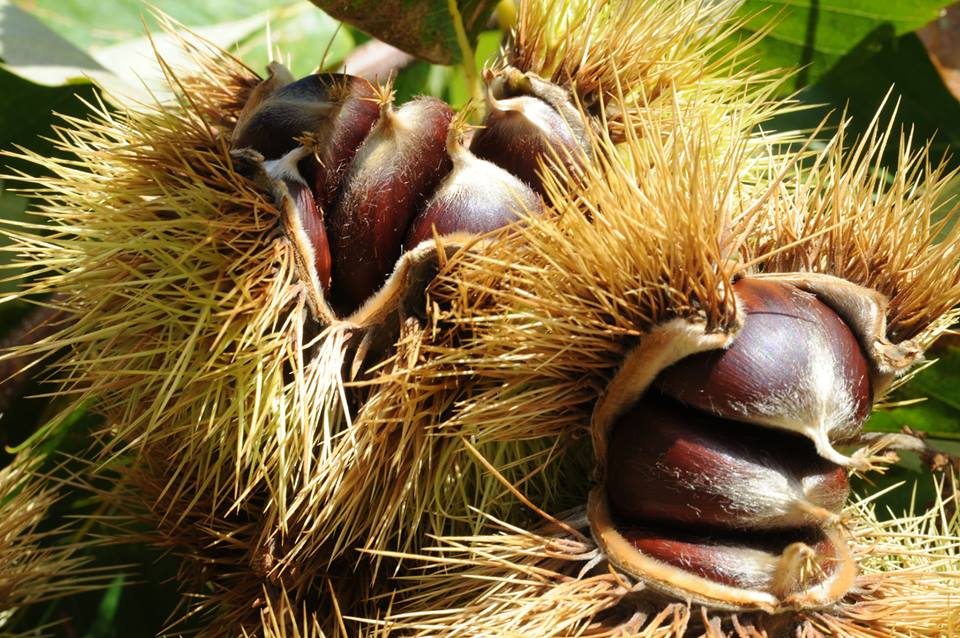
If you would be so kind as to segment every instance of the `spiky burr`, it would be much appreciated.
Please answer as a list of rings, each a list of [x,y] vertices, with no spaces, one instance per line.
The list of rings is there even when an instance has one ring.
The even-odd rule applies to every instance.
[[[947,175],[904,146],[897,178],[881,188],[873,167],[888,139],[876,133],[848,157],[838,136],[820,152],[785,152],[754,126],[779,109],[771,79],[724,71],[728,58],[702,62],[729,25],[721,20],[729,4],[546,1],[524,3],[514,46],[488,76],[488,90],[541,99],[570,126],[583,154],[577,162],[539,161],[535,172],[544,206],[517,205],[507,227],[431,226],[429,240],[405,244],[383,281],[362,293],[359,308],[336,309],[320,253],[337,205],[308,170],[326,155],[314,118],[296,119],[276,150],[250,142],[241,129],[271,96],[318,83],[274,74],[265,80],[215,48],[184,39],[200,69],[174,82],[180,100],[68,123],[57,133],[72,162],[26,155],[52,175],[43,181],[53,233],[11,228],[31,280],[25,294],[61,293],[69,321],[54,339],[26,350],[36,354],[69,345],[57,368],[58,392],[105,415],[90,468],[105,473],[114,489],[100,496],[131,523],[137,539],[179,556],[186,611],[176,620],[197,619],[203,634],[307,634],[552,635],[635,633],[834,631],[853,638],[909,630],[935,637],[953,622],[949,592],[955,585],[957,520],[918,517],[880,524],[866,503],[840,508],[837,498],[787,491],[786,508],[821,527],[810,537],[791,531],[760,578],[718,583],[723,574],[683,574],[671,552],[682,542],[701,557],[700,573],[719,564],[716,556],[747,555],[765,531],[734,513],[733,542],[721,548],[679,531],[671,517],[662,544],[620,543],[626,526],[609,515],[608,487],[625,464],[610,455],[611,437],[670,365],[709,351],[752,352],[746,287],[773,287],[825,306],[818,315],[846,326],[866,363],[870,399],[879,399],[953,320],[960,287],[954,249],[960,230],[931,220]],[[843,489],[846,469],[828,451],[859,433],[858,423],[803,439],[796,456]],[[766,470],[789,483],[792,443],[774,433],[727,466],[755,468],[771,454]],[[736,450],[746,439],[712,437],[699,440]],[[733,502],[745,492],[720,488],[719,494]],[[876,461],[869,449],[855,459]]]

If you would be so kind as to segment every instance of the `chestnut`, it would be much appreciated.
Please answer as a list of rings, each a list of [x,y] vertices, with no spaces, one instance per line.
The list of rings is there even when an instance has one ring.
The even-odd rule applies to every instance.
[[[382,96],[380,117],[362,144],[344,179],[343,187],[331,212],[329,228],[333,261],[332,303],[341,313],[350,314],[383,285],[401,253],[401,243],[411,221],[452,165],[445,149],[448,128],[453,116],[453,110],[441,100],[431,97],[416,98],[395,110],[388,96]]]
[[[814,295],[786,283],[756,278],[742,278],[732,286],[744,312],[743,327],[727,349],[696,354],[681,360],[660,373],[654,383],[664,394],[695,408],[731,420],[763,425],[802,433],[813,440],[820,455],[838,464],[850,465],[853,460],[835,451],[831,442],[846,440],[856,435],[871,409],[872,397],[867,358],[852,331],[836,313]]]
[[[283,180],[297,208],[301,225],[305,235],[313,252],[313,263],[318,278],[325,292],[329,293],[331,282],[331,268],[332,262],[327,234],[322,213],[316,205],[312,191],[303,181]]]
[[[318,280],[325,292],[330,293],[332,261],[323,212],[317,205],[312,191],[297,169],[297,165],[309,151],[303,147],[297,147],[278,160],[268,160],[265,164],[268,173],[283,183],[287,190],[294,209],[286,219],[286,230],[296,243],[305,262],[312,264]]]
[[[499,100],[492,97],[488,98],[489,109],[482,128],[475,133],[469,150],[479,158],[487,160],[504,169],[524,182],[543,198],[547,196],[540,173],[541,165],[549,166],[551,161],[559,161],[571,171],[579,166],[584,156],[580,144],[574,131],[561,114],[545,101],[533,96],[523,95]]]
[[[717,528],[762,530],[798,528],[836,522],[849,491],[846,469],[820,457],[809,440],[793,433],[756,426],[740,425],[690,408],[651,391],[616,421],[610,434],[606,475],[607,491],[613,513],[628,520],[700,525]]]
[[[296,139],[306,135],[316,138],[316,147],[322,150],[319,163],[334,170],[347,163],[377,119],[379,111],[376,101],[376,89],[367,80],[346,74],[324,73],[310,75],[274,89],[252,106],[249,113],[242,114],[234,131],[232,141],[233,148],[251,147],[268,159],[278,159],[300,144]]]
[[[701,342],[671,323],[653,336],[648,350],[637,349],[654,368],[659,355],[665,369],[645,369],[639,362],[623,369],[643,382],[640,393],[614,408],[595,412],[594,434],[602,434],[600,480],[588,498],[588,517],[593,537],[612,564],[659,590],[704,603],[770,611],[827,605],[847,594],[856,576],[856,563],[848,548],[840,515],[849,490],[847,468],[854,460],[840,454],[831,446],[856,434],[871,407],[870,366],[856,337],[838,313],[814,295],[782,280],[746,276],[732,284],[741,320],[738,329],[716,341],[700,324],[692,329]],[[690,355],[677,360],[667,335],[690,339]],[[629,376],[623,376],[612,400],[623,394]],[[702,349],[701,343],[726,344],[721,349]]]
[[[770,593],[781,600],[829,578],[840,566],[835,540],[815,530],[803,530],[791,533],[745,539],[689,530],[664,530],[654,526],[626,527],[620,531],[628,543],[647,556],[713,582],[742,589]]]
[[[482,233],[495,230],[517,220],[521,212],[536,213],[542,212],[543,202],[532,189],[512,174],[490,162],[478,158],[462,145],[462,122],[450,127],[446,145],[453,167],[426,205],[413,221],[404,240],[404,250],[409,250],[421,242],[430,239],[434,232],[443,235],[459,232]]]

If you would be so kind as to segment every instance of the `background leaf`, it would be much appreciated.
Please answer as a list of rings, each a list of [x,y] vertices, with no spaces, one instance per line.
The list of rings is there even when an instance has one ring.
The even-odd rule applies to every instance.
[[[946,3],[941,0],[747,0],[738,11],[738,16],[746,20],[745,34],[768,31],[755,50],[761,67],[769,69],[784,68],[799,68],[795,88],[801,88],[820,78],[878,29],[888,29],[894,37],[916,30],[936,18]]]
[[[59,154],[49,139],[52,135],[51,126],[57,121],[58,114],[79,116],[88,111],[87,103],[95,100],[98,92],[93,86],[88,84],[53,87],[38,85],[1,68],[0,70],[0,151],[13,151],[18,145],[51,157]],[[14,158],[0,156],[0,217],[20,221],[27,219],[28,199],[10,190],[28,188],[30,184],[5,180],[1,177],[19,172],[35,173],[37,168]],[[0,304],[0,337],[28,309],[21,303]],[[16,286],[7,280],[19,271],[11,268],[12,254],[0,250],[0,294],[11,292]],[[9,245],[12,241],[6,237],[0,237],[0,247]]]
[[[38,84],[57,86],[75,81],[83,81],[89,78],[109,82],[109,72],[97,63],[92,57],[57,34],[31,15],[5,0],[0,0],[0,58],[7,69]]]
[[[363,30],[373,36],[425,60],[442,64],[460,62],[462,58],[447,0],[311,0],[318,6],[328,13]],[[468,36],[473,41],[485,27],[497,2],[496,0],[459,0],[458,5]]]
[[[837,127],[844,116],[850,120],[849,131],[854,135],[863,134],[887,97],[887,107],[881,118],[883,124],[893,119],[894,129],[912,133],[916,146],[931,140],[931,156],[936,160],[947,158],[953,166],[959,166],[956,149],[960,147],[960,103],[946,88],[916,35],[912,33],[895,38],[891,26],[879,28],[858,44],[858,48],[842,58],[814,84],[799,92],[796,99],[814,107],[775,120],[769,124],[778,129],[810,129],[826,117]],[[891,166],[896,156],[896,145],[887,149],[887,161]]]
[[[239,42],[235,51],[245,62],[258,72],[262,71],[271,59],[269,48],[271,42],[277,44],[281,59],[291,70],[296,78],[312,72],[319,67],[330,70],[339,66],[347,55],[364,36],[357,37],[356,32],[308,2],[296,2],[274,10],[270,14],[269,31],[262,29]]]
[[[11,72],[37,83],[52,85],[91,80],[108,89],[111,98],[125,104],[151,99],[151,93],[162,98],[166,94],[156,60],[157,52],[175,68],[185,61],[176,40],[161,30],[142,0],[122,0],[112,3],[94,3],[81,0],[35,0],[20,3],[29,6],[33,15],[6,0],[0,0],[0,55]],[[262,71],[272,58],[271,43],[282,42],[282,58],[297,75],[307,75],[323,62],[325,67],[336,66],[355,45],[354,32],[304,0],[255,0],[241,4],[221,0],[199,3],[182,0],[160,0],[153,5],[207,40],[242,57],[255,70]],[[36,18],[40,15],[49,21],[50,28]],[[148,28],[151,36],[143,35]]]
[[[108,2],[97,2],[89,0],[13,0],[63,36],[84,50],[95,52],[100,49],[142,37],[144,33],[144,19],[149,17],[149,7],[153,6],[187,26],[193,28],[244,20],[259,14],[268,14],[297,3],[297,0],[247,0],[241,3],[234,0],[206,0],[202,3],[191,0],[158,0],[148,4],[140,0],[112,0]]]
[[[960,104],[946,87],[914,31],[938,17],[947,3],[943,0],[782,0],[775,1],[747,0],[736,15],[746,23],[734,42],[767,30],[767,34],[750,53],[748,64],[760,70],[797,68],[793,81],[783,84],[784,95],[795,91],[797,101],[813,107],[774,119],[768,127],[781,130],[801,129],[812,130],[825,118],[836,128],[846,116],[851,140],[866,130],[885,98],[891,96],[882,121],[893,120],[894,128],[912,132],[918,143],[931,140],[934,159],[950,156],[953,166],[960,166],[960,160],[953,151],[960,146]],[[887,151],[888,164],[895,158],[896,148]]]
[[[926,398],[921,402],[889,410],[877,411],[870,418],[867,427],[872,430],[898,432],[905,426],[926,432],[933,437],[960,441],[960,347],[947,346],[928,356],[938,360],[916,375],[907,386],[895,394],[894,400],[909,400],[915,398]]]

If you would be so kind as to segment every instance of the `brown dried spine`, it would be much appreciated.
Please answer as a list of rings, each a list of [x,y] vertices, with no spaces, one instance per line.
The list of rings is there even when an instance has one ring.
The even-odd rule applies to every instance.
[[[330,216],[329,228],[333,261],[333,304],[342,313],[347,314],[358,308],[381,287],[401,254],[401,244],[410,222],[452,165],[444,147],[453,113],[452,109],[438,98],[421,97],[394,109],[389,95],[381,97],[380,117],[361,146],[344,180],[342,191]]]

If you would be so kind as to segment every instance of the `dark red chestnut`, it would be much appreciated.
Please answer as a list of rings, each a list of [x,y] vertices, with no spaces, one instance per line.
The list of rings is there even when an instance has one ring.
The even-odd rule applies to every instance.
[[[394,109],[387,98],[382,104],[380,117],[361,146],[344,179],[343,187],[330,217],[330,235],[333,260],[333,304],[343,313],[351,313],[381,287],[400,255],[402,240],[412,219],[451,167],[445,146],[453,111],[442,100],[423,96]]]
[[[307,149],[300,147],[290,152],[279,160],[272,160],[265,162],[266,169],[275,178],[281,180],[286,187],[295,209],[295,218],[286,220],[288,234],[292,235],[305,261],[312,264],[320,283],[326,292],[330,290],[332,262],[327,233],[325,228],[323,211],[316,204],[313,193],[296,168],[296,164],[308,153]]]
[[[421,242],[430,239],[434,232],[443,235],[459,232],[482,233],[498,229],[518,219],[521,212],[536,213],[542,211],[543,202],[530,187],[503,169],[490,162],[478,158],[462,146],[460,126],[455,126],[450,129],[447,145],[448,152],[453,162],[453,167],[429,201],[423,211],[419,213],[411,225],[404,242],[404,250],[409,250]]]
[[[613,513],[631,521],[655,521],[684,525],[694,524],[714,528],[766,530],[796,528],[837,522],[848,493],[847,470],[820,457],[809,440],[793,433],[756,426],[748,426],[711,416],[651,392],[617,420],[610,434],[606,475],[607,491]]]
[[[641,526],[622,528],[621,533],[628,543],[645,555],[716,583],[754,591],[767,592],[781,598],[785,598],[830,577],[839,567],[837,548],[831,538],[814,530],[772,536],[741,538],[694,531],[680,531]]]
[[[259,152],[267,159],[278,159],[299,145],[297,138],[308,135],[314,138],[316,148],[321,150],[319,159],[331,172],[346,165],[378,117],[379,109],[376,99],[376,89],[367,80],[344,74],[325,73],[310,75],[275,89],[240,117],[233,134],[232,147],[237,148],[249,147]]]
[[[841,456],[831,445],[854,435],[871,407],[868,361],[854,335],[837,313],[813,295],[775,279],[745,278],[733,285],[743,323],[726,348],[692,355],[661,371],[642,397],[604,429],[602,481],[591,494],[587,509],[593,536],[612,564],[661,590],[696,601],[742,609],[779,610],[796,607],[817,607],[835,602],[850,590],[856,575],[856,562],[846,546],[840,515],[848,492],[847,465],[864,459]]]
[[[329,293],[331,282],[332,261],[329,247],[329,243],[322,213],[316,205],[311,189],[303,182],[284,180],[300,214],[300,220],[303,231],[313,252],[313,262],[319,280],[325,291]]]
[[[655,386],[667,395],[695,408],[729,419],[799,432],[813,440],[820,455],[836,463],[850,465],[851,459],[834,450],[831,442],[846,440],[855,435],[870,412],[872,401],[867,358],[852,331],[836,313],[813,295],[791,285],[771,280],[744,278],[735,283],[733,288],[745,314],[743,326],[727,350],[702,353],[685,358],[662,372],[655,381]]]
[[[551,161],[559,161],[571,171],[580,165],[584,152],[573,130],[561,114],[543,100],[532,96],[518,96],[500,100],[490,97],[488,101],[489,111],[480,130],[475,134],[470,146],[471,152],[479,158],[490,161],[522,180],[541,196],[546,198],[546,193],[540,173],[542,163],[549,168]]]

